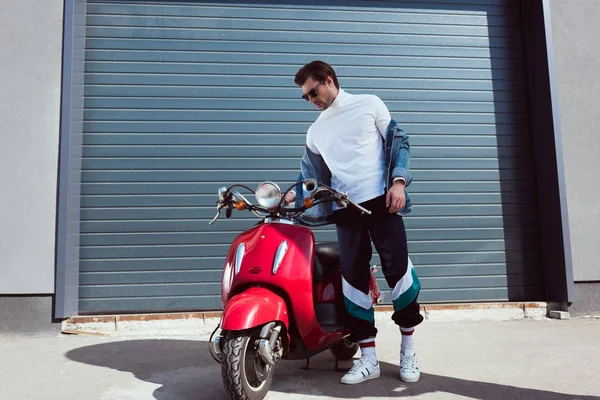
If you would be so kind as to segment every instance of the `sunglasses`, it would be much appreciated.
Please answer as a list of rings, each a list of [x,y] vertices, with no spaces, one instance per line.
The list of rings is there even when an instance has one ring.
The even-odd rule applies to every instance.
[[[313,88],[305,94],[302,95],[302,98],[307,101],[309,101],[309,97],[313,97],[313,98],[318,96],[317,88],[322,84],[325,82],[321,81]]]

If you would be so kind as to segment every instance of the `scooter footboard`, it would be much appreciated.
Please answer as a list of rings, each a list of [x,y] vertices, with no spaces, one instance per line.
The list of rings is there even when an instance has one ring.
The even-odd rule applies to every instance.
[[[269,322],[276,321],[282,322],[287,329],[289,326],[289,314],[285,300],[280,296],[267,288],[259,287],[252,287],[237,295],[230,299],[223,312],[222,321],[222,329],[229,331],[250,329],[261,326]]]

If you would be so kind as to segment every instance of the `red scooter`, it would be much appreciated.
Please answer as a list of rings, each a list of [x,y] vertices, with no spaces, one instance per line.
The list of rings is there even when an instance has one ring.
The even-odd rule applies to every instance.
[[[340,192],[311,179],[295,184],[283,194],[277,185],[271,182],[262,183],[255,192],[242,184],[219,189],[218,211],[211,224],[219,217],[222,209],[226,209],[226,217],[230,219],[233,209],[250,211],[260,217],[261,221],[235,238],[226,257],[222,283],[223,315],[210,340],[209,348],[212,355],[222,366],[222,378],[229,399],[242,400],[255,400],[264,398],[271,386],[275,366],[280,359],[306,359],[307,369],[310,357],[329,349],[335,357],[335,369],[339,371],[338,362],[351,359],[360,347],[347,339],[350,332],[346,323],[347,314],[343,301],[340,263],[337,243],[316,243],[308,222],[302,219],[302,213],[321,202],[336,202],[339,207],[353,207],[364,213],[371,213]],[[306,195],[301,207],[293,208],[285,206],[285,195],[295,186],[301,184]],[[259,205],[254,205],[238,192],[232,190],[236,187],[242,187],[254,193]],[[372,296],[378,303],[379,291],[372,275]]]

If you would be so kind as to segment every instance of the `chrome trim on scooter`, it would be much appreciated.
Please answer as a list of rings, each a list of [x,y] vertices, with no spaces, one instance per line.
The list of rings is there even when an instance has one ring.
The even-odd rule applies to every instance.
[[[272,273],[275,274],[278,270],[288,249],[289,245],[287,240],[284,240],[279,246],[275,254],[275,257],[272,269]]]
[[[264,219],[263,223],[267,224],[268,223],[278,223],[290,225],[295,225],[295,223],[291,221],[285,219],[279,218],[274,218],[268,217]]]
[[[239,273],[241,266],[245,253],[245,244],[241,243],[238,247],[236,251],[235,262],[235,272],[236,276]]]
[[[279,335],[281,330],[281,326],[277,326],[272,329],[269,338],[263,338],[259,340],[258,352],[264,362],[269,365],[275,365],[279,360],[281,356],[280,349],[276,353],[274,349],[278,347],[278,343]],[[261,337],[264,337],[267,329],[269,329],[276,324],[272,322],[264,327],[261,333]]]
[[[264,362],[269,365],[275,365],[276,361],[275,361],[273,352],[271,348],[270,343],[268,339],[261,339],[259,342],[259,353]]]
[[[222,363],[222,355],[220,342],[222,337],[220,336],[215,336],[209,343],[209,351],[210,351],[213,358],[220,363]]]

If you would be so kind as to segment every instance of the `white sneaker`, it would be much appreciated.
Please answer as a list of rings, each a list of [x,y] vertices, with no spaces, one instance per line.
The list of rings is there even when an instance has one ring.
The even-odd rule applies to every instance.
[[[346,384],[356,384],[372,379],[376,378],[380,376],[380,366],[378,361],[376,365],[374,365],[364,357],[363,357],[356,361],[354,365],[341,379],[341,383]]]
[[[410,383],[417,382],[420,377],[420,373],[419,369],[417,365],[417,359],[416,354],[410,355],[406,355],[403,353],[401,353],[400,372],[400,377],[402,381]]]

